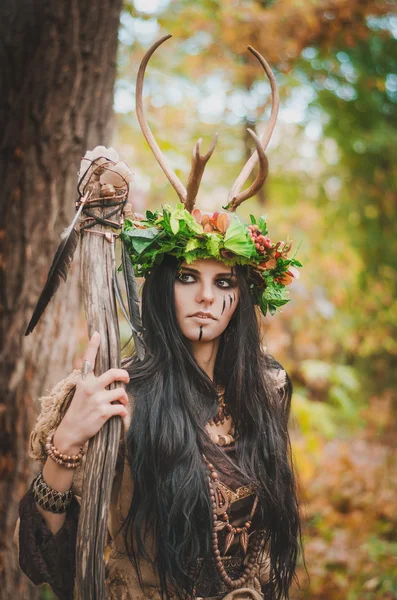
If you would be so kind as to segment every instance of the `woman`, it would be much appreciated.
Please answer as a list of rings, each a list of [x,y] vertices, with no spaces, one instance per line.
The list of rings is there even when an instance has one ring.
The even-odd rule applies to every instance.
[[[123,239],[136,275],[145,277],[142,301],[143,341],[146,349],[143,359],[132,356],[123,369],[111,369],[96,378],[91,370],[83,379],[75,372],[50,394],[50,411],[44,410],[32,438],[33,456],[46,458],[43,470],[20,503],[20,566],[36,585],[47,580],[61,599],[73,598],[74,556],[79,507],[76,497],[81,491],[81,475],[84,470],[83,447],[111,416],[122,416],[125,424],[113,488],[109,524],[110,554],[107,558],[107,598],[121,600],[153,598],[286,598],[294,575],[300,536],[298,508],[287,427],[292,390],[290,380],[277,362],[264,352],[261,345],[259,309],[265,314],[286,303],[285,288],[301,264],[287,257],[290,245],[270,242],[264,217],[247,227],[231,213],[204,214],[192,208],[191,185],[186,197],[181,191],[184,204],[126,222]],[[252,195],[264,181],[266,162],[261,143],[254,135],[261,167],[255,183],[249,190]],[[93,366],[100,341],[98,333],[93,334],[84,357]],[[249,194],[235,190],[228,208],[233,211]],[[113,382],[126,382],[127,388],[105,389]],[[165,169],[177,190],[176,176]],[[144,67],[159,42],[143,59]],[[197,148],[196,165],[204,160]]]
[[[134,359],[127,370],[110,370],[96,379],[92,372],[77,384],[73,399],[54,436],[54,446],[64,454],[75,455],[112,414],[127,417],[131,406],[128,398],[134,398],[135,414],[125,438],[128,467],[134,490],[128,510],[122,516],[124,549],[120,552],[121,539],[110,561],[109,590],[117,590],[125,577],[114,575],[111,565],[124,560],[123,571],[132,573],[144,560],[143,591],[155,581],[164,594],[167,580],[183,598],[183,592],[201,596],[200,577],[195,581],[190,573],[200,557],[212,556],[213,535],[207,460],[219,468],[219,480],[233,490],[250,486],[247,496],[231,501],[231,524],[240,525],[247,522],[257,494],[258,502],[248,533],[250,541],[258,531],[264,531],[270,569],[262,581],[263,595],[270,598],[286,598],[294,571],[298,546],[299,520],[293,474],[290,464],[287,425],[291,394],[290,382],[280,377],[280,366],[262,352],[255,309],[242,267],[232,268],[218,261],[207,259],[187,265],[170,257],[147,278],[143,292],[143,323],[148,351],[143,362]],[[37,506],[30,490],[21,503],[20,561],[22,567],[35,583],[49,581],[60,598],[71,598],[78,510],[76,500],[63,514],[53,514]],[[48,458],[43,469],[43,480],[56,491],[65,492],[72,486],[73,472]],[[209,597],[225,594],[225,585],[210,561],[201,573],[201,585]],[[148,562],[144,533],[146,523],[151,523],[151,535],[158,545],[156,560],[157,577],[144,580]],[[93,335],[84,357],[94,364],[100,334]],[[227,556],[245,558],[237,536]],[[128,382],[127,392],[121,387],[111,390],[105,388],[113,381]],[[128,598],[146,597],[139,587],[130,587]],[[236,441],[222,446],[223,439],[234,427]],[[231,570],[239,576],[246,566],[236,560]],[[219,531],[219,547],[224,547],[226,531]],[[219,397],[228,409],[219,409]],[[225,295],[232,297],[223,309]]]

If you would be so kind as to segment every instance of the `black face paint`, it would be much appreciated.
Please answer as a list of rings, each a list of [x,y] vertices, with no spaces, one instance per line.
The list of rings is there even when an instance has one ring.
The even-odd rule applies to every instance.
[[[229,293],[229,300],[230,302],[229,309],[232,305],[233,299],[231,295]]]
[[[223,300],[223,306],[221,314],[223,314],[226,306],[226,298],[224,295]]]
[[[235,302],[236,299],[235,292],[233,292],[233,298]]]
[[[203,328],[201,324],[200,327],[200,331],[198,341],[201,341],[203,333]]]

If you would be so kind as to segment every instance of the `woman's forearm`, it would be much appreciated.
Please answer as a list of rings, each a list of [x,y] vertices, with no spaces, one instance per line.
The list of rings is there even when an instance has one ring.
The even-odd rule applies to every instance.
[[[74,474],[74,470],[60,465],[56,463],[50,458],[48,458],[43,469],[43,478],[46,484],[51,488],[59,492],[66,492],[71,488]],[[66,513],[53,513],[42,508],[36,503],[37,509],[43,517],[48,527],[54,536],[60,530],[64,523],[66,518]],[[80,451],[78,447],[72,445],[69,440],[57,431],[54,437],[54,445],[63,453],[70,455],[76,455]]]

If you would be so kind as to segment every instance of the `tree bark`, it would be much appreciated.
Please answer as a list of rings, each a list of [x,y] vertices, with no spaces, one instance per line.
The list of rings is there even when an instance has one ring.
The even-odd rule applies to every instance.
[[[0,598],[16,597],[21,600],[37,598],[38,592],[19,569],[13,537],[19,501],[28,488],[35,467],[28,457],[28,438],[37,412],[36,399],[71,369],[76,337],[76,323],[80,305],[77,255],[66,284],[62,283],[55,298],[51,301],[35,331],[26,338],[24,332],[45,280],[62,231],[73,218],[79,162],[87,148],[108,143],[111,131],[113,92],[116,68],[117,36],[122,0],[3,0],[0,4],[0,157],[0,176],[2,196],[0,202],[0,307],[0,378],[2,391],[0,407]]]

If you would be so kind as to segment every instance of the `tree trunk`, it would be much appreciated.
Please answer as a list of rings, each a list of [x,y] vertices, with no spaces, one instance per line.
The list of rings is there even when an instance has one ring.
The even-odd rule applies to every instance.
[[[78,278],[78,260],[76,256],[66,284],[62,283],[36,329],[29,337],[23,337],[26,327],[45,280],[62,231],[72,220],[80,158],[88,148],[108,143],[111,130],[118,26],[122,0],[3,0],[0,4],[0,153],[1,208],[0,241],[2,249],[0,257],[0,380],[1,384],[0,431],[0,597],[24,600],[38,597],[37,591],[19,569],[13,538],[19,502],[30,484],[35,466],[28,457],[28,438],[37,412],[36,399],[70,371],[75,350],[76,326],[80,305]]]

